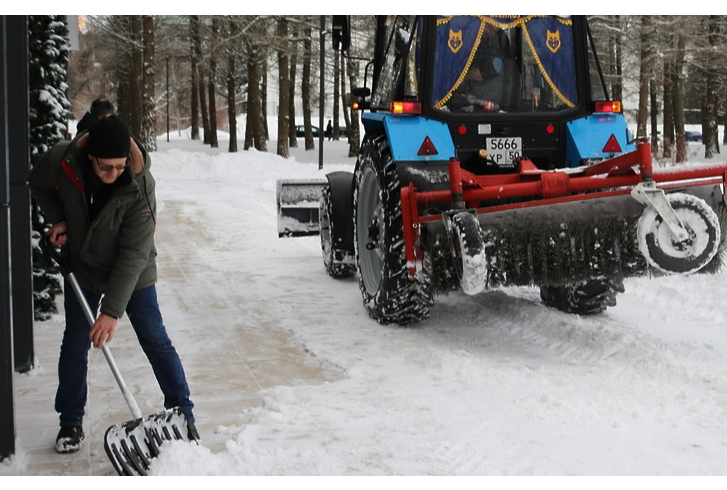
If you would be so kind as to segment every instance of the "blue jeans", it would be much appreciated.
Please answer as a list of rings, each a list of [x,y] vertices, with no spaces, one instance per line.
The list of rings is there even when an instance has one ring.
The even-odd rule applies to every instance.
[[[164,397],[164,408],[178,407],[186,416],[189,422],[194,422],[189,389],[180,359],[165,329],[158,303],[155,286],[134,291],[127,305],[126,312],[138,338],[140,344],[150,363]],[[55,401],[55,409],[60,415],[60,426],[82,425],[87,395],[88,352],[91,346],[89,337],[90,327],[80,303],[67,279],[64,284],[65,291],[64,298],[66,325],[63,337],[58,368],[59,384]],[[101,302],[101,296],[84,290],[84,295],[95,315]]]

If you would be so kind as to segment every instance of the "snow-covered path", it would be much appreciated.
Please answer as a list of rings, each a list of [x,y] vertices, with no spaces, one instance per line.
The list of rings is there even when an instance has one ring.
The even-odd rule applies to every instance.
[[[262,390],[262,404],[245,410],[248,422],[232,430],[224,451],[207,454],[203,448],[176,447],[160,458],[157,470],[160,474],[234,474],[433,475],[547,474],[618,475],[724,474],[727,452],[727,328],[720,300],[727,292],[724,275],[629,280],[618,306],[597,317],[575,317],[542,306],[535,288],[494,290],[472,298],[458,293],[438,298],[430,319],[412,328],[380,326],[365,314],[355,279],[333,280],[324,273],[317,238],[278,239],[275,227],[274,179],[322,176],[315,165],[277,159],[222,155],[210,159],[171,151],[157,154],[155,165],[160,200],[169,208],[187,210],[190,228],[180,232],[205,236],[192,253],[203,275],[181,289],[188,297],[217,298],[240,332],[262,326],[273,336],[284,336],[303,350],[321,371],[312,383],[292,382]]]
[[[317,237],[282,239],[276,233],[275,181],[280,178],[319,178],[327,171],[352,168],[353,161],[342,156],[319,172],[313,158],[286,161],[269,154],[210,152],[198,142],[161,144],[152,161],[158,200],[159,295],[165,322],[186,366],[204,446],[170,443],[152,467],[159,475],[727,475],[727,321],[722,300],[727,294],[725,271],[717,275],[628,280],[617,306],[596,317],[576,317],[542,306],[536,288],[511,288],[491,291],[472,297],[459,293],[437,298],[430,319],[411,327],[382,326],[370,319],[363,308],[356,278],[335,280],[325,275]],[[130,418],[99,352],[92,352],[93,375],[86,424],[92,464],[111,475],[113,470],[98,445],[104,428]],[[158,387],[128,327],[119,331],[111,346],[145,414],[160,410]],[[59,335],[63,322],[58,318],[37,326],[41,335]],[[51,401],[32,409],[54,419]],[[32,392],[19,397],[17,411],[25,411]],[[0,469],[0,474],[28,474],[21,469]],[[34,376],[44,377],[43,365]]]

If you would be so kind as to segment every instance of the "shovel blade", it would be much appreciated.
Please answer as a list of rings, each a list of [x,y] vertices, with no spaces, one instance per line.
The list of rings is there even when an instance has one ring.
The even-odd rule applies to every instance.
[[[190,437],[186,417],[177,407],[150,416],[129,421],[109,427],[105,433],[104,448],[118,474],[124,476],[147,476],[152,460],[160,454],[161,446],[166,442],[178,440],[197,443],[196,438]]]

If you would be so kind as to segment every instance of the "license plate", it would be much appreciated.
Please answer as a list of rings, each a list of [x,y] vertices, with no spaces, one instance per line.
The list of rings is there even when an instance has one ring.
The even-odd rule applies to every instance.
[[[488,158],[498,165],[503,166],[513,166],[515,159],[521,156],[522,152],[522,141],[520,137],[486,138],[486,150],[488,154]]]

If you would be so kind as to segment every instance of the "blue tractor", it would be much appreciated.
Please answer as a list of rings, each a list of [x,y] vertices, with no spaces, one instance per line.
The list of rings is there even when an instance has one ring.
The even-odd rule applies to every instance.
[[[609,99],[585,16],[378,16],[372,72],[363,86],[352,92],[360,109],[365,133],[354,171],[329,173],[320,187],[313,186],[318,206],[295,208],[296,215],[280,211],[279,230],[281,237],[320,233],[324,265],[330,277],[358,276],[364,307],[380,323],[410,324],[427,318],[436,295],[457,289],[473,295],[496,287],[529,285],[539,287],[544,304],[577,314],[598,313],[613,305],[626,277],[647,274],[713,272],[719,267],[724,243],[725,208],[724,187],[727,168],[718,166],[662,170],[653,169],[649,142],[632,140],[619,101]],[[334,45],[346,53],[351,49],[348,17],[334,17]],[[280,181],[278,210],[288,194],[304,195],[293,181]]]

